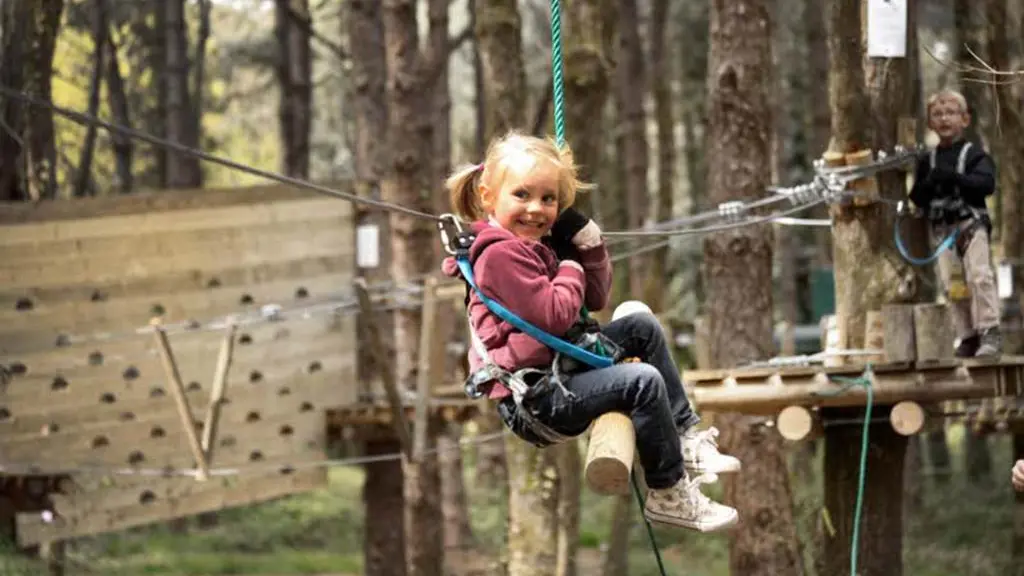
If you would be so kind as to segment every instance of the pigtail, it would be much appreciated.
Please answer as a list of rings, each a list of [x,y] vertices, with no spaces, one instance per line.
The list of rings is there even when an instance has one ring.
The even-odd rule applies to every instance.
[[[449,193],[452,210],[463,220],[474,221],[482,218],[484,213],[479,196],[479,177],[483,171],[481,165],[474,164],[465,166],[457,170],[447,178],[445,185]]]

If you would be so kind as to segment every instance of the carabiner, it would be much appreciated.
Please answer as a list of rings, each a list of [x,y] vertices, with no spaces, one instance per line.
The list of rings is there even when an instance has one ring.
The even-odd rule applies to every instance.
[[[456,255],[456,251],[452,246],[451,238],[445,226],[447,220],[455,230],[455,236],[458,236],[463,230],[459,220],[456,215],[450,213],[440,214],[437,224],[440,233],[442,245],[447,253],[452,256]]]

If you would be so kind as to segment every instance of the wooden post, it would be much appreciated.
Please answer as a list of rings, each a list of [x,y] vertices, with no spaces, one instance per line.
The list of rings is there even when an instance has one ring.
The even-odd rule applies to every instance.
[[[423,457],[426,445],[431,393],[441,382],[444,376],[445,360],[444,353],[445,339],[434,332],[438,322],[438,317],[437,278],[431,276],[425,279],[424,286],[422,316],[417,375],[417,392],[413,434],[413,461],[419,462]]]
[[[913,362],[916,358],[916,345],[914,317],[914,306],[905,304],[890,304],[882,306],[883,337],[886,362],[894,363],[899,362]]]
[[[208,477],[208,467],[205,455],[196,432],[196,427],[181,378],[166,333],[162,327],[160,318],[153,318],[151,322],[160,353],[163,366],[170,388],[174,397],[181,422],[191,450],[196,461],[197,469],[196,480],[205,481]]]
[[[916,352],[918,362],[925,362],[949,359],[954,357],[953,339],[954,340],[952,319],[949,306],[945,304],[930,304],[918,304],[914,306],[914,317]]]
[[[391,423],[394,427],[403,453],[407,459],[411,460],[412,442],[404,413],[402,400],[396,382],[390,359],[383,357],[381,337],[374,322],[367,322],[364,326],[366,330],[366,343],[369,347],[375,365],[380,374],[390,406],[392,417]],[[363,278],[357,278],[353,282],[360,308],[360,313],[366,318],[373,318],[373,306],[368,293],[366,283]]]
[[[810,437],[820,435],[822,429],[819,419],[804,406],[791,405],[780,411],[776,418],[776,427],[785,440],[798,441]]]
[[[854,204],[857,206],[867,206],[877,201],[879,197],[879,189],[877,180],[873,176],[852,181],[849,185],[850,189],[855,191]],[[873,161],[873,155],[871,150],[859,150],[845,155],[845,164],[848,166],[859,166],[871,164]]]
[[[890,422],[894,430],[898,433],[904,436],[910,436],[918,433],[923,429],[925,421],[925,413],[921,405],[912,401],[902,401],[893,406],[890,412]]]
[[[201,445],[208,461],[212,460],[213,447],[216,436],[221,407],[223,402],[229,370],[232,358],[234,338],[236,331],[236,326],[233,320],[229,320],[221,346],[212,386],[210,398],[204,422],[204,427],[202,432]]]
[[[629,494],[630,478],[635,452],[635,431],[629,416],[618,412],[611,412],[602,415],[595,422],[591,431],[585,469],[585,477],[590,488],[597,493],[605,495],[618,495]]]

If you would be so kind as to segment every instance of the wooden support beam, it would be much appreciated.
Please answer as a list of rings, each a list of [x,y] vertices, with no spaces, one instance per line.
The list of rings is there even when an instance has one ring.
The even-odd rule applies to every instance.
[[[196,427],[185,391],[166,333],[163,329],[160,318],[153,318],[151,322],[168,383],[175,401],[181,422],[188,442],[196,462],[197,470],[196,480],[205,481],[208,477],[208,467],[205,455],[196,432]]]
[[[819,436],[822,429],[820,421],[810,410],[802,406],[787,406],[776,416],[776,427],[785,440],[798,441],[814,436]]]
[[[411,460],[412,452],[412,441],[406,418],[403,412],[403,403],[395,378],[390,359],[383,357],[382,352],[383,348],[380,334],[375,324],[371,322],[366,322],[367,338],[374,363],[380,374],[389,403],[391,411],[391,423],[394,428],[400,443],[401,449],[406,458]],[[367,318],[373,318],[373,306],[369,296],[365,279],[358,278],[353,282],[361,312]]]
[[[910,436],[918,433],[923,429],[925,422],[925,412],[921,405],[916,402],[910,401],[902,401],[893,406],[889,416],[891,425],[896,432],[905,436]]]
[[[416,406],[412,455],[414,462],[422,460],[426,447],[430,406],[431,388],[436,387],[443,381],[445,362],[444,352],[445,339],[435,334],[438,317],[439,301],[437,297],[438,280],[434,277],[427,277],[424,285],[421,332],[420,336],[417,375]]]
[[[629,416],[618,412],[612,412],[601,415],[594,423],[591,430],[585,468],[585,477],[590,488],[597,493],[605,495],[628,494],[630,478],[635,452],[635,431]]]
[[[212,460],[213,447],[217,432],[221,409],[223,403],[228,373],[231,363],[236,326],[234,321],[229,321],[221,346],[212,386],[211,394],[204,422],[204,427],[202,433],[201,446],[208,461]]]
[[[857,206],[867,206],[877,201],[879,197],[879,188],[877,180],[875,176],[870,176],[853,181],[849,185],[849,189],[855,192],[854,203]],[[851,153],[845,154],[845,166],[862,166],[871,164],[873,161],[873,154],[871,150],[859,150]]]

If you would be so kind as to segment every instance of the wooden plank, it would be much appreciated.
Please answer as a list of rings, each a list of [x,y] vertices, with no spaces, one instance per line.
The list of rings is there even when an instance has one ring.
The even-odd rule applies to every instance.
[[[16,288],[25,289],[109,281],[118,278],[128,281],[183,269],[206,272],[219,270],[225,263],[255,265],[314,256],[330,256],[350,251],[351,232],[339,222],[314,230],[303,237],[294,231],[260,236],[242,234],[237,238],[231,238],[218,245],[193,246],[186,251],[175,251],[173,255],[132,255],[119,258],[76,259],[62,263],[56,268],[46,261],[34,261],[0,268],[0,281],[8,290]]]
[[[202,449],[209,459],[212,455],[213,449],[215,445],[221,413],[225,398],[226,382],[232,360],[234,336],[237,327],[232,323],[225,330],[212,383],[210,397],[205,415],[202,420],[203,424],[201,439]]]
[[[173,405],[167,398],[151,412],[140,412],[137,418],[129,421],[109,419],[86,425],[61,424],[60,418],[52,418],[52,422],[57,424],[56,430],[49,429],[44,433],[41,427],[21,433],[5,434],[0,442],[0,448],[6,458],[25,458],[75,444],[91,449],[99,443],[111,444],[121,438],[155,439],[180,437],[177,416]],[[275,391],[260,393],[253,391],[235,396],[223,408],[220,420],[223,435],[230,435],[233,428],[243,424],[252,424],[251,419],[258,418],[257,424],[271,422],[276,418],[300,413],[304,401],[314,406],[314,411],[327,409],[331,392],[338,387],[337,377],[310,378],[308,382],[302,382],[285,396]],[[196,406],[191,414],[200,420],[204,413]],[[192,398],[199,399],[203,395],[195,394]]]
[[[277,456],[260,461],[259,468],[240,470],[240,474],[228,476],[215,476],[206,482],[199,482],[187,477],[143,479],[139,477],[122,476],[106,478],[102,484],[94,484],[88,489],[79,484],[74,485],[71,493],[56,493],[51,495],[55,513],[66,518],[77,518],[111,509],[126,507],[152,500],[173,499],[212,490],[229,489],[241,479],[257,476],[265,476],[301,464],[326,459],[323,451],[306,450],[302,452]]]
[[[112,473],[104,468],[122,468],[163,469],[169,466],[178,469],[193,469],[196,459],[189,449],[179,426],[167,421],[164,428],[166,435],[154,438],[148,432],[149,425],[132,427],[144,429],[136,437],[111,433],[105,445],[93,446],[93,436],[80,437],[72,443],[54,443],[41,447],[36,453],[28,452],[32,445],[27,443],[10,449],[5,455],[6,464],[11,467],[35,466],[42,471],[61,471],[82,468],[83,472],[104,475]],[[300,402],[288,402],[289,413],[279,413],[255,422],[238,422],[225,429],[215,466],[234,466],[249,462],[257,451],[262,458],[270,454],[285,454],[304,447],[325,447],[325,413],[321,411],[303,411]],[[87,468],[96,466],[102,468],[91,473]]]
[[[350,247],[341,247],[337,253],[325,256],[314,256],[250,266],[239,265],[235,262],[225,262],[223,268],[213,271],[175,270],[125,282],[121,278],[109,279],[103,282],[93,281],[86,285],[41,286],[12,288],[0,285],[0,309],[14,309],[23,298],[29,299],[35,307],[50,305],[68,301],[92,302],[96,293],[109,300],[118,298],[137,297],[153,294],[194,291],[216,287],[242,287],[255,283],[320,276],[332,273],[350,272],[352,267]]]
[[[246,187],[202,188],[191,190],[164,190],[141,192],[126,196],[110,196],[70,199],[57,202],[16,203],[0,203],[0,225],[8,225],[45,222],[61,222],[71,220],[163,212],[178,212],[192,210],[206,210],[224,207],[309,201],[314,199],[329,200],[343,206],[352,207],[346,200],[326,198],[314,192],[276,183]],[[327,186],[348,192],[354,191],[352,181],[338,181]]]
[[[232,418],[232,414],[259,410],[261,406],[273,406],[303,402],[300,395],[310,395],[316,399],[310,402],[314,410],[348,406],[355,403],[355,381],[354,364],[350,362],[339,368],[327,367],[313,375],[297,374],[275,381],[268,381],[266,386],[233,387],[229,396],[230,403],[224,408],[224,418]],[[60,431],[73,435],[91,433],[104,427],[135,421],[145,422],[173,414],[173,407],[168,404],[165,397],[148,397],[115,405],[104,404],[85,409],[74,406],[70,409],[43,411],[33,414],[24,414],[0,423],[0,438],[15,438],[27,435],[50,434]],[[190,398],[205,398],[206,394],[201,391],[188,392]]]
[[[443,377],[444,356],[442,347],[440,357],[434,342],[445,342],[435,334],[439,303],[436,296],[437,280],[433,277],[427,277],[424,284],[421,331],[418,349],[416,395],[416,409],[413,429],[414,433],[412,451],[412,459],[418,462],[424,458],[428,428],[431,378],[438,377],[439,371]]]
[[[3,358],[8,366],[19,365],[12,383],[37,377],[44,383],[58,373],[69,376],[78,376],[82,373],[95,374],[105,368],[109,368],[111,377],[118,377],[140,357],[153,357],[156,353],[151,340],[141,336],[101,341],[74,342],[66,347],[53,347]],[[279,345],[281,341],[292,339],[335,337],[348,339],[355,328],[354,318],[347,316],[322,315],[305,318],[291,316],[276,322],[262,322],[239,327],[237,342],[242,351],[256,348]],[[221,335],[212,329],[174,333],[169,335],[175,348],[183,354],[189,353],[200,354],[217,346]],[[197,357],[193,362],[207,361]]]
[[[172,255],[174,249],[191,245],[208,245],[244,234],[248,236],[273,233],[282,234],[297,234],[305,223],[320,229],[335,221],[350,228],[350,212],[335,203],[320,201],[202,211],[156,218],[153,214],[121,218],[106,218],[76,221],[72,224],[61,224],[61,237],[49,238],[41,230],[49,228],[53,224],[44,224],[4,228],[3,240],[0,244],[0,255],[5,262],[20,263],[49,258],[61,259],[90,258],[107,255],[117,257],[133,254],[136,245],[139,252]],[[80,228],[81,235],[70,234],[66,227],[76,225]]]
[[[281,473],[241,480],[229,489],[203,492],[175,499],[160,500],[107,511],[70,521],[58,517],[50,522],[45,522],[39,513],[19,514],[17,518],[18,542],[20,546],[28,546],[48,541],[60,540],[112,531],[200,513],[259,502],[291,494],[314,490],[327,484],[326,469],[299,470],[286,476]]]
[[[96,302],[68,302],[21,311],[13,309],[0,310],[0,343],[37,335],[52,345],[59,334],[84,335],[91,333],[127,331],[145,327],[150,317],[159,316],[168,324],[192,320],[201,321],[231,314],[258,313],[262,305],[273,304],[288,308],[315,305],[315,301],[342,301],[351,280],[350,273],[335,273],[322,276],[251,284],[244,287],[222,287],[184,292],[166,293]],[[295,298],[299,287],[316,296],[314,302],[309,298]]]
[[[148,355],[133,362],[134,372],[126,376],[115,366],[101,366],[90,372],[89,367],[65,371],[53,376],[36,374],[12,379],[6,392],[0,395],[0,403],[16,416],[38,403],[47,404],[52,409],[64,404],[69,397],[83,405],[100,402],[100,396],[108,392],[116,397],[105,399],[104,403],[117,403],[161,393],[159,389],[167,390],[162,382],[160,361],[157,355]],[[354,363],[349,342],[344,337],[328,335],[320,338],[314,336],[284,340],[274,345],[252,346],[240,351],[236,362],[237,370],[229,375],[229,385],[251,386],[295,374]],[[210,389],[209,373],[216,360],[217,350],[194,350],[187,357],[188,363],[182,365],[182,374],[190,388]]]

